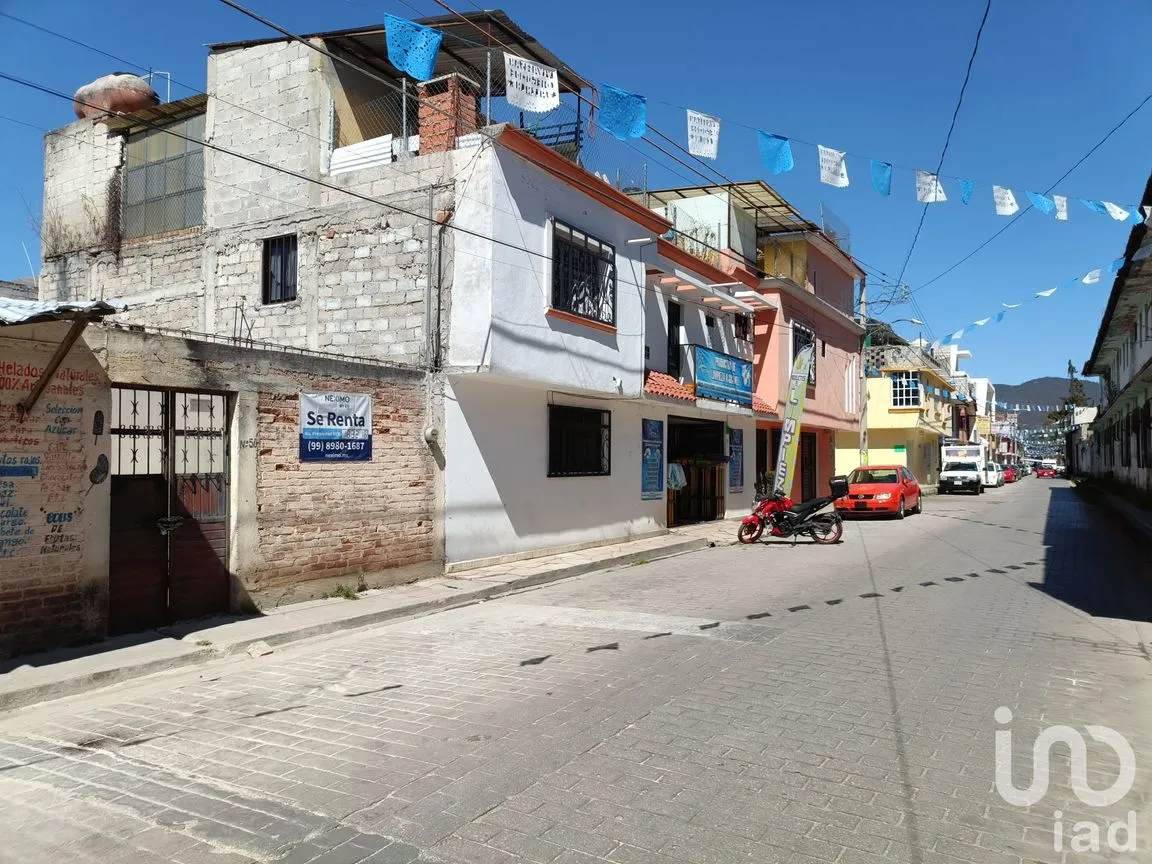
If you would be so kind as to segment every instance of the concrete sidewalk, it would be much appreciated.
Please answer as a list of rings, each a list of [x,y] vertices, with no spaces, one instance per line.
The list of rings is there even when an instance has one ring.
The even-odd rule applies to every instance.
[[[738,519],[673,529],[665,535],[465,571],[445,578],[430,579],[401,586],[364,592],[355,600],[336,599],[318,600],[278,607],[261,616],[220,618],[177,625],[157,631],[114,638],[95,645],[25,656],[0,663],[0,712],[72,695],[132,679],[247,651],[257,656],[278,646],[325,634],[470,603],[518,590],[598,570],[636,564],[713,546],[735,544]]]

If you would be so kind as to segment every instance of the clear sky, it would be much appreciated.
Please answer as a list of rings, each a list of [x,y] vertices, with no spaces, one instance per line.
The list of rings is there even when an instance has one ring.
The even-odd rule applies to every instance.
[[[822,201],[851,229],[853,253],[866,265],[895,276],[901,269],[920,215],[909,171],[896,170],[889,199],[872,191],[867,160],[849,157],[850,188],[838,189],[819,184],[815,147],[794,143],[796,169],[773,179],[759,164],[753,127],[916,168],[936,167],[985,0],[824,0],[818,3],[724,0],[718,2],[586,0],[577,5],[533,0],[506,0],[498,6],[584,77],[647,95],[650,123],[684,143],[684,112],[665,104],[686,105],[730,121],[722,127],[718,168],[735,180],[766,178],[807,216],[818,221]],[[1025,205],[1024,191],[1046,189],[1152,90],[1145,68],[1152,0],[995,0],[942,173],[1012,187]],[[963,266],[915,295],[936,338],[1107,262],[1121,254],[1129,229],[1070,200],[1066,224],[1032,211]],[[0,0],[0,8],[201,88],[205,80],[206,43],[268,36],[270,32],[215,0],[162,4],[112,0]],[[1081,366],[1091,349],[1112,280],[1107,278],[1028,305],[962,341],[974,353],[970,371],[1010,384],[1041,375],[1063,375],[1069,357]],[[0,120],[0,279],[28,275],[22,241],[36,266],[39,245],[32,224],[41,207],[42,145],[40,132]],[[944,180],[949,202],[931,206],[904,281],[914,289],[968,253],[1005,224],[993,211],[990,187],[977,185],[971,205],[961,206],[956,182]],[[1149,172],[1152,103],[1053,192],[1129,204],[1138,201]],[[124,65],[0,18],[0,69],[71,93],[80,85]],[[386,12],[412,18],[443,13],[432,0],[332,0],[328,3],[252,0],[251,8],[300,33],[378,23]],[[47,128],[72,121],[70,104],[0,81],[0,114]],[[653,187],[701,181],[684,168],[652,163],[648,174]],[[888,309],[888,319],[922,317],[905,304]],[[913,338],[920,328],[904,323],[897,328]],[[466,0],[449,0],[462,11],[477,8]],[[191,95],[186,88],[173,87],[172,99]]]

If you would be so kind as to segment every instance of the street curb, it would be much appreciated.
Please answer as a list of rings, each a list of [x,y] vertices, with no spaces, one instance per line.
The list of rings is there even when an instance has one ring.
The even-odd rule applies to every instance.
[[[702,538],[687,540],[648,550],[630,552],[595,561],[583,562],[528,576],[510,582],[488,585],[441,598],[379,610],[272,634],[244,638],[207,648],[188,644],[188,653],[84,674],[75,678],[32,685],[0,694],[0,713],[60,699],[159,673],[180,669],[239,654],[260,641],[270,646],[284,646],[326,634],[362,628],[400,618],[412,617],[467,605],[592,572],[670,557],[718,545],[733,545],[735,541],[722,544]]]

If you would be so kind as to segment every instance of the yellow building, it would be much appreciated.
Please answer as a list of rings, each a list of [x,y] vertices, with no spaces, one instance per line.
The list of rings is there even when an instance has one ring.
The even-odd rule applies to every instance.
[[[867,349],[866,365],[872,374],[864,380],[865,393],[866,453],[862,452],[860,432],[838,433],[836,441],[836,473],[845,475],[865,461],[870,465],[897,464],[906,466],[924,486],[938,483],[942,439],[952,433],[952,403],[947,396],[952,387],[943,368],[934,363],[919,350],[910,346],[880,346]]]

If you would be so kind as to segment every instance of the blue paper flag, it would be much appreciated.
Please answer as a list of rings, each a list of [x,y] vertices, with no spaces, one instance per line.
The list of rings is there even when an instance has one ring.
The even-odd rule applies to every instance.
[[[1054,211],[1056,206],[1054,200],[1042,194],[1027,191],[1026,194],[1033,207],[1039,210],[1045,214],[1050,214]]]
[[[789,140],[785,138],[758,130],[759,148],[761,160],[765,166],[775,175],[790,171],[795,166]]]
[[[871,160],[871,176],[873,187],[882,195],[887,196],[891,193],[892,164],[875,160]]]
[[[998,323],[1003,321],[1007,311],[1000,311],[995,317],[995,321]]]
[[[1087,199],[1079,199],[1083,205],[1094,212],[1104,215],[1109,215],[1106,207],[1099,201]]]
[[[1126,258],[1120,257],[1113,260],[1109,266],[1109,272],[1113,274],[1117,273],[1123,266]]]
[[[620,140],[638,139],[644,136],[646,129],[646,97],[608,85],[600,85],[599,122],[600,126]]]
[[[1134,205],[1129,207],[1128,207],[1130,215],[1127,221],[1131,224],[1136,225],[1143,223],[1145,218],[1139,205]]]
[[[433,77],[436,58],[443,36],[442,31],[421,25],[406,19],[386,14],[385,21],[387,50],[389,62],[399,70],[406,73],[416,80],[425,81]]]
[[[959,183],[961,190],[961,199],[963,204],[967,205],[970,201],[975,184],[974,181],[966,179],[959,179]]]

